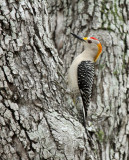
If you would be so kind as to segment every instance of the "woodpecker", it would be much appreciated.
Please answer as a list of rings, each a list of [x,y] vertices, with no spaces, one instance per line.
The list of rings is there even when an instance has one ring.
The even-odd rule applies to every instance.
[[[69,86],[74,95],[80,93],[82,99],[83,105],[83,124],[86,129],[86,125],[87,111],[90,104],[90,100],[91,96],[93,83],[94,77],[94,63],[96,62],[102,51],[102,46],[98,39],[97,39],[93,37],[85,37],[83,38],[73,33],[70,33],[76,38],[77,38],[83,42],[84,46],[84,51],[75,58],[72,63],[69,69],[68,74],[68,80]]]

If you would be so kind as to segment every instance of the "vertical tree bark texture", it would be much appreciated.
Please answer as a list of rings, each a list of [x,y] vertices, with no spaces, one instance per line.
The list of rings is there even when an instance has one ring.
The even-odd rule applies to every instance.
[[[20,159],[29,160],[33,159],[38,160],[44,159],[51,160],[129,160],[129,25],[129,0],[74,0],[19,0],[0,0],[0,159],[5,160],[16,160]],[[103,48],[103,53],[95,65],[96,72],[93,90],[92,103],[89,109],[88,114],[89,129],[92,133],[92,138],[87,137],[84,128],[76,116],[77,111],[72,101],[71,96],[67,90],[67,71],[72,61],[83,49],[82,44],[71,36],[69,32],[73,32],[82,36],[94,36],[101,41]]]

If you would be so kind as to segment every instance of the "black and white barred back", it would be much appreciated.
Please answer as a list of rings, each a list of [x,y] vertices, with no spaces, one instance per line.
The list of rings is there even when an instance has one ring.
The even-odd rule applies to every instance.
[[[94,77],[94,63],[90,61],[82,61],[78,66],[77,72],[78,78],[78,85],[82,99],[84,108],[83,112],[84,126],[86,126],[86,121],[88,108],[90,104],[90,100],[91,96],[93,83]]]

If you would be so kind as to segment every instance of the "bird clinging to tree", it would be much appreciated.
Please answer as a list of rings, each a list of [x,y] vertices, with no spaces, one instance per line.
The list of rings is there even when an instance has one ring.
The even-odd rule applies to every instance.
[[[83,104],[83,124],[86,129],[86,125],[87,111],[90,104],[90,100],[91,96],[93,83],[94,77],[94,64],[97,60],[102,51],[102,46],[98,39],[97,39],[93,37],[86,37],[82,38],[72,33],[71,34],[76,38],[77,38],[83,42],[84,46],[84,51],[75,58],[72,63],[69,70],[68,75],[68,80],[71,91],[75,94],[80,93],[82,98]]]

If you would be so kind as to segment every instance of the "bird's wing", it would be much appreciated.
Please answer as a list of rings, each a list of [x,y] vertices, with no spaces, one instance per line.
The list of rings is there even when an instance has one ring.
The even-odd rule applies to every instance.
[[[90,99],[92,91],[93,82],[94,78],[94,63],[90,61],[82,61],[78,66],[77,72],[78,78],[78,85],[82,99],[84,108],[83,115],[84,113],[83,117],[84,115],[83,119],[84,117],[84,124],[86,121],[87,115],[87,111],[90,103]],[[85,123],[84,125],[86,125]]]

